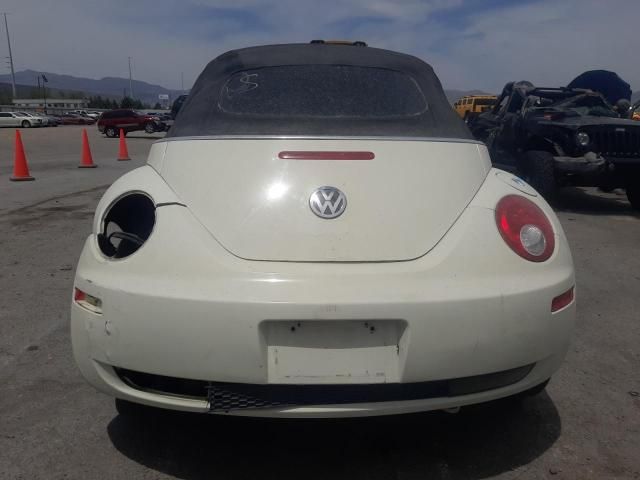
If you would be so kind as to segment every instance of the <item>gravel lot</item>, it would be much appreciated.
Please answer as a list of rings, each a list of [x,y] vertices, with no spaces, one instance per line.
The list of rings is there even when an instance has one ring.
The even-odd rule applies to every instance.
[[[556,205],[573,250],[578,276],[578,317],[576,334],[567,361],[544,393],[518,406],[506,401],[466,408],[456,415],[437,413],[371,419],[295,421],[223,418],[163,412],[146,421],[128,422],[116,415],[112,400],[85,385],[72,360],[68,328],[68,310],[75,263],[90,228],[93,211],[104,189],[122,173],[143,164],[153,138],[138,132],[127,138],[132,162],[116,162],[118,141],[101,137],[93,126],[88,128],[96,169],[79,169],[81,127],[22,130],[34,182],[10,183],[14,131],[0,129],[0,421],[0,479],[159,479],[172,478],[195,479],[458,479],[494,478],[507,479],[640,479],[640,216],[632,211],[622,191],[604,195],[592,189],[567,189]]]

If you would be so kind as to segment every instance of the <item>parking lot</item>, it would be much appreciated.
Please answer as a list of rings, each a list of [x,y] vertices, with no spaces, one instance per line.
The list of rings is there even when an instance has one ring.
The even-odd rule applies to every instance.
[[[349,420],[262,420],[191,415],[166,412],[135,423],[118,418],[111,399],[97,392],[82,380],[72,360],[67,318],[75,265],[84,240],[90,231],[93,211],[105,188],[125,171],[143,165],[153,140],[161,136],[136,132],[127,137],[131,162],[117,162],[118,140],[102,137],[94,126],[88,129],[96,169],[79,169],[82,127],[63,127],[21,131],[34,182],[9,182],[12,169],[14,129],[0,129],[0,405],[0,479],[178,478],[187,479],[433,479],[499,478],[504,479],[640,479],[640,243],[640,216],[631,209],[622,190],[606,194],[593,189],[571,188],[562,192],[555,206],[572,248],[577,276],[578,315],[575,336],[565,364],[551,382],[546,392],[519,405],[506,401],[464,408],[457,415],[438,412],[417,415]]]

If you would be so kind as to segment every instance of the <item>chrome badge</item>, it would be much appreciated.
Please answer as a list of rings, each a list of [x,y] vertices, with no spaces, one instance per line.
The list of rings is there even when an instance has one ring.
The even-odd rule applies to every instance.
[[[345,210],[347,203],[346,197],[342,191],[334,187],[328,186],[324,186],[316,189],[311,195],[309,201],[310,208],[318,217],[326,219],[333,219],[339,217]]]

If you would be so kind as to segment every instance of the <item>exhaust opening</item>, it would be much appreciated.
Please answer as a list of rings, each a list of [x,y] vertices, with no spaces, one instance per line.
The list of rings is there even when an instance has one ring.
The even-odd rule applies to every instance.
[[[150,236],[155,224],[155,206],[152,200],[145,193],[133,192],[124,195],[115,201],[107,210],[102,221],[102,230],[98,235],[98,245],[102,253],[107,257],[115,259],[125,258],[136,252]]]

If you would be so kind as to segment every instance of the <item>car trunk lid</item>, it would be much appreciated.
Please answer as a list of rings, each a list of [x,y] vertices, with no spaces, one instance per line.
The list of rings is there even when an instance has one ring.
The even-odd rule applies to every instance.
[[[182,139],[167,142],[164,158],[153,165],[193,213],[226,250],[243,259],[256,260],[306,262],[368,262],[409,260],[422,256],[436,245],[474,196],[490,169],[490,161],[483,146],[471,141],[373,140],[343,139]],[[311,197],[320,187],[338,188],[345,195],[346,207],[342,214],[332,219],[322,218],[313,212]]]

